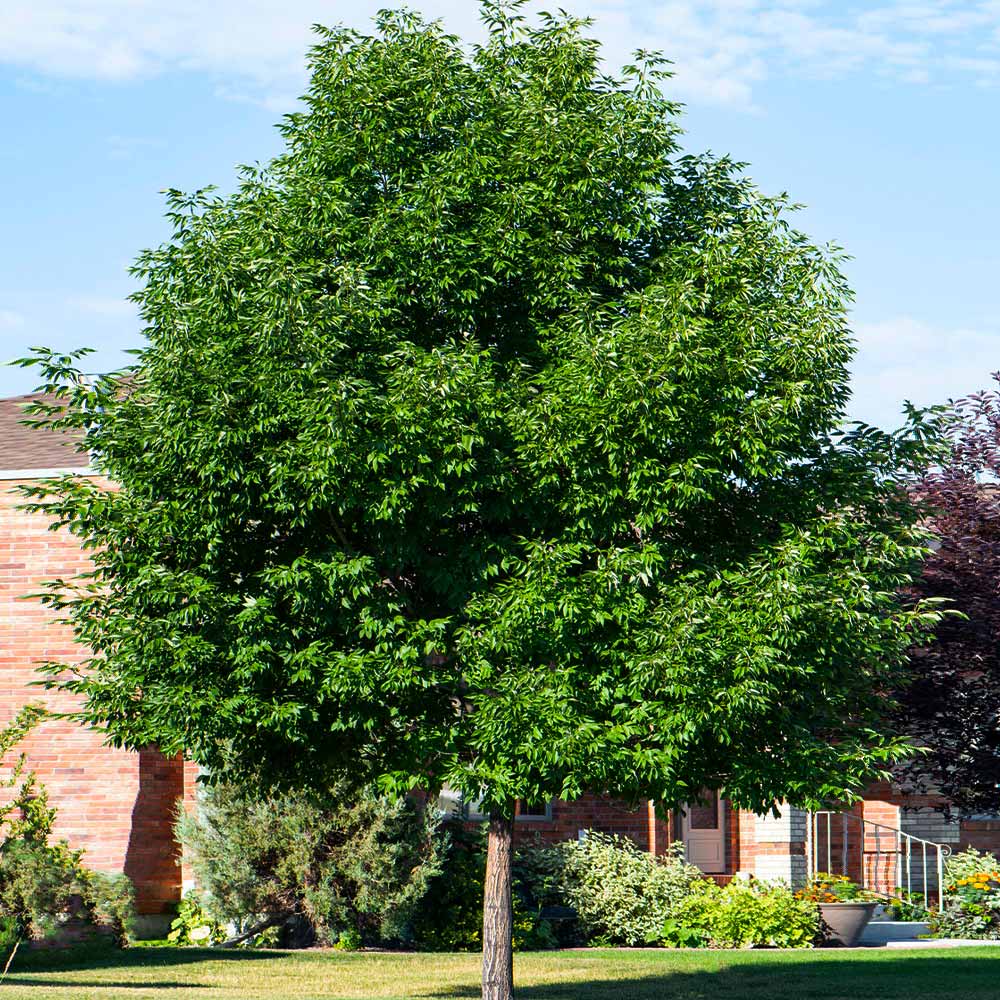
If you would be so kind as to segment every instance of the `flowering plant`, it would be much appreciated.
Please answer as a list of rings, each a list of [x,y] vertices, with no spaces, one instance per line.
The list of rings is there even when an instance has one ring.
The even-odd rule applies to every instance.
[[[991,855],[969,850],[948,859],[945,868],[943,907],[940,912],[934,914],[930,922],[932,934],[937,937],[1000,939],[1000,863]]]
[[[960,879],[946,886],[946,892],[949,896],[966,903],[983,903],[985,898],[1000,890],[1000,870],[990,872],[978,872]]]
[[[873,902],[881,899],[878,895],[860,886],[846,876],[820,872],[811,877],[805,888],[796,892],[796,898],[822,904],[845,902]]]

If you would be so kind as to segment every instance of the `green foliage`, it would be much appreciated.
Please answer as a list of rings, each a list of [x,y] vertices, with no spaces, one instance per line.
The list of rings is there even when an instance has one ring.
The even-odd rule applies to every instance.
[[[1000,863],[994,854],[987,852],[981,852],[972,846],[963,851],[949,856],[944,861],[943,875],[946,886],[953,885],[965,879],[980,875],[991,875],[1000,869]]]
[[[799,805],[852,796],[907,748],[876,729],[909,650],[937,615],[900,597],[926,550],[924,532],[899,483],[926,461],[935,426],[916,410],[899,433],[842,429],[853,349],[839,251],[817,246],[791,227],[789,202],[760,194],[732,160],[683,153],[679,107],[663,95],[664,59],[647,53],[611,78],[581,20],[555,14],[527,23],[516,4],[486,3],[487,42],[472,49],[412,13],[380,12],[371,36],[341,27],[319,29],[304,108],[283,120],[284,152],[264,167],[246,167],[233,195],[169,193],[170,240],[140,256],[134,270],[147,343],[131,369],[89,382],[73,357],[43,351],[32,359],[59,403],[34,406],[37,423],[80,428],[103,480],[67,478],[23,489],[29,505],[72,530],[94,557],[94,571],[46,592],[94,657],[80,670],[49,664],[49,683],[84,696],[81,718],[106,729],[113,744],[183,750],[218,778],[321,786],[343,770],[394,791],[445,782],[490,810],[593,790],[674,804],[707,787],[760,812],[782,798]]]
[[[518,951],[537,951],[558,948],[561,942],[551,922],[543,916],[538,908],[526,904],[522,896],[516,893],[513,896],[513,950]]]
[[[430,883],[426,894],[414,918],[413,931],[415,942],[422,951],[475,951],[481,949],[483,914],[482,903],[486,856],[484,830],[480,828],[469,830],[456,822],[450,824],[447,850],[439,873]]]
[[[817,872],[811,876],[806,886],[795,894],[797,898],[817,903],[853,902],[857,901],[864,902],[882,901],[882,896],[865,888],[852,880],[848,876],[823,872]]]
[[[9,768],[0,779],[0,788],[4,789],[5,800],[0,803],[0,815],[5,841],[29,840],[33,841],[44,840],[50,833],[56,812],[48,807],[46,791],[38,786],[33,772],[26,772],[27,758],[23,752],[18,752]],[[8,760],[25,737],[42,722],[47,713],[41,705],[30,704],[22,707],[11,722],[0,730],[0,760]]]
[[[125,874],[107,874],[86,869],[91,910],[97,923],[112,930],[117,944],[123,947],[130,943],[136,913],[135,906],[135,889],[130,879]]]
[[[10,916],[2,916],[0,920],[0,959],[5,963],[17,947],[22,939],[22,929],[17,918]]]
[[[201,893],[195,890],[188,890],[178,905],[176,918],[171,922],[171,928],[167,938],[168,942],[177,945],[192,945],[202,947],[220,943],[227,938],[225,926],[207,913]]]
[[[663,924],[659,932],[647,939],[647,944],[659,944],[666,947],[675,948],[699,948],[707,946],[707,935],[701,927],[676,918],[668,918]]]
[[[70,918],[98,933],[105,929],[116,944],[126,945],[134,910],[133,889],[126,876],[111,876],[88,870],[82,862],[84,851],[71,849],[65,841],[50,842],[56,810],[48,805],[46,789],[38,785],[34,773],[26,771],[27,755],[19,752],[0,784],[10,794],[0,806],[0,924],[7,953],[24,937],[44,938],[58,934],[61,922]],[[0,730],[0,759],[8,759],[22,739],[46,717],[44,709],[31,704],[22,708],[12,722]]]
[[[1000,940],[1000,899],[992,895],[978,902],[951,902],[940,912],[933,912],[928,921],[931,937],[942,939],[979,940]]]
[[[44,841],[13,839],[4,842],[0,851],[0,912],[19,921],[25,933],[34,932],[48,920],[77,909],[77,900],[83,897],[88,889],[81,861],[82,852],[70,850],[63,842],[50,847]]]
[[[678,906],[671,919],[665,922],[660,935],[661,944],[677,947],[747,948],[752,947],[806,948],[814,946],[819,934],[819,914],[814,902],[796,897],[785,885],[748,881],[733,881],[722,888],[710,880],[702,880],[694,884],[691,892]]]
[[[333,943],[332,947],[338,950],[349,951],[359,951],[363,943],[360,935],[356,929],[352,928],[348,928],[341,931],[338,937]]]
[[[467,829],[458,823],[450,824],[447,849],[438,874],[433,878],[413,920],[412,929],[414,942],[422,951],[477,951],[481,948],[483,916],[482,903],[486,859],[485,830]],[[520,851],[513,895],[513,946],[516,951],[541,950],[556,947],[559,943],[549,923],[540,917],[538,903],[530,894],[520,866]]]
[[[36,938],[59,937],[60,927],[70,917],[80,926],[89,927],[93,939],[101,938],[120,947],[128,945],[134,914],[134,891],[130,881],[124,875],[110,876],[87,869],[82,862],[83,851],[72,851],[63,841],[51,846],[35,842],[8,842],[0,850],[0,917],[11,921],[20,928],[21,935]]]
[[[291,793],[268,797],[230,786],[207,786],[193,815],[180,811],[175,828],[196,879],[205,894],[200,900],[208,926],[233,924],[241,934],[259,925],[289,924],[288,944],[300,942],[302,921],[310,928],[310,936],[327,943],[355,937],[368,944],[405,941],[412,937],[410,923],[431,879],[441,871],[446,838],[434,817],[406,800],[391,800],[338,785],[322,793]]]
[[[931,934],[938,938],[1000,939],[1000,865],[992,854],[970,848],[946,859],[944,871],[945,892],[943,910],[932,914],[930,921]]]
[[[518,853],[515,877],[537,907],[558,906],[570,907],[576,914],[578,930],[587,942],[620,945],[642,945],[657,932],[702,874],[700,870],[684,862],[682,845],[673,845],[664,857],[654,858],[626,838],[588,831],[585,839],[523,849]]]
[[[923,921],[927,919],[929,908],[927,900],[923,893],[908,891],[902,887],[897,887],[893,898],[887,906],[892,920],[901,921]]]

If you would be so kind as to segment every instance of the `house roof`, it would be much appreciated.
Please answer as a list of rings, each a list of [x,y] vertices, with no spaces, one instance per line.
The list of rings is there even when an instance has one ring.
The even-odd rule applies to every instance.
[[[59,433],[43,428],[29,427],[20,422],[27,418],[24,412],[25,404],[44,397],[40,394],[28,394],[0,400],[0,472],[65,469],[87,467],[87,457],[76,450],[75,445],[82,438],[79,433],[70,431]]]

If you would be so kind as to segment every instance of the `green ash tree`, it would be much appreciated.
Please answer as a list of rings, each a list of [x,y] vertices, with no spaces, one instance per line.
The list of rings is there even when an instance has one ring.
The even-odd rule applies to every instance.
[[[28,491],[30,505],[78,535],[95,557],[92,574],[54,583],[48,595],[92,654],[82,667],[48,664],[48,682],[83,695],[81,716],[117,745],[185,752],[217,779],[305,787],[344,773],[393,793],[447,785],[481,801],[491,817],[484,913],[483,998],[512,996],[510,868],[514,802],[604,792],[670,807],[710,788],[751,809],[851,796],[906,749],[875,726],[909,649],[934,618],[933,608],[898,600],[925,552],[917,514],[899,486],[924,461],[935,428],[917,411],[897,434],[842,428],[853,348],[838,250],[816,246],[790,225],[788,200],[761,195],[732,160],[682,151],[679,107],[663,96],[664,60],[646,52],[615,76],[605,74],[585,22],[560,15],[525,19],[519,3],[484,3],[487,41],[471,47],[410,12],[381,12],[370,35],[320,27],[303,107],[283,120],[284,151],[267,165],[243,168],[234,194],[168,192],[171,238],[137,258],[138,302],[148,342],[127,370],[88,380],[75,356],[35,355],[55,404],[38,406],[37,423],[78,429],[104,481],[65,478]]]

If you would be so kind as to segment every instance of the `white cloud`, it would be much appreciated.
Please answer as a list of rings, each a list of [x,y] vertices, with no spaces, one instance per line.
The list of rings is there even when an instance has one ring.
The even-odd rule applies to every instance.
[[[780,75],[831,77],[867,69],[913,85],[951,76],[993,86],[1000,75],[1000,2],[996,0],[888,0],[863,6],[805,0],[562,0],[571,11],[593,15],[610,64],[621,64],[635,47],[660,48],[675,62],[677,77],[673,89],[678,96],[751,107],[754,88],[764,77]],[[0,61],[48,75],[124,79],[170,71],[205,71],[220,78],[219,89],[286,109],[304,84],[304,53],[312,41],[310,24],[345,22],[363,28],[377,9],[393,0],[214,0],[31,0],[5,0],[0,7]],[[475,0],[419,0],[412,4],[466,38],[482,38]]]
[[[991,385],[990,374],[1000,368],[1000,329],[939,328],[906,316],[856,325],[855,330],[859,348],[853,369],[854,397],[849,408],[852,416],[884,427],[899,425],[903,399],[924,406],[962,397]]]
[[[329,24],[348,22],[361,26],[384,4],[333,0],[287,0],[279,5],[270,0],[174,0],[166,4],[158,0],[6,0],[0,8],[0,60],[56,75],[119,79],[171,70],[198,70],[244,78],[266,88],[303,78],[304,54],[313,41],[311,25],[317,22]],[[432,0],[420,6],[431,17],[446,13],[465,32],[477,26],[472,5]]]

